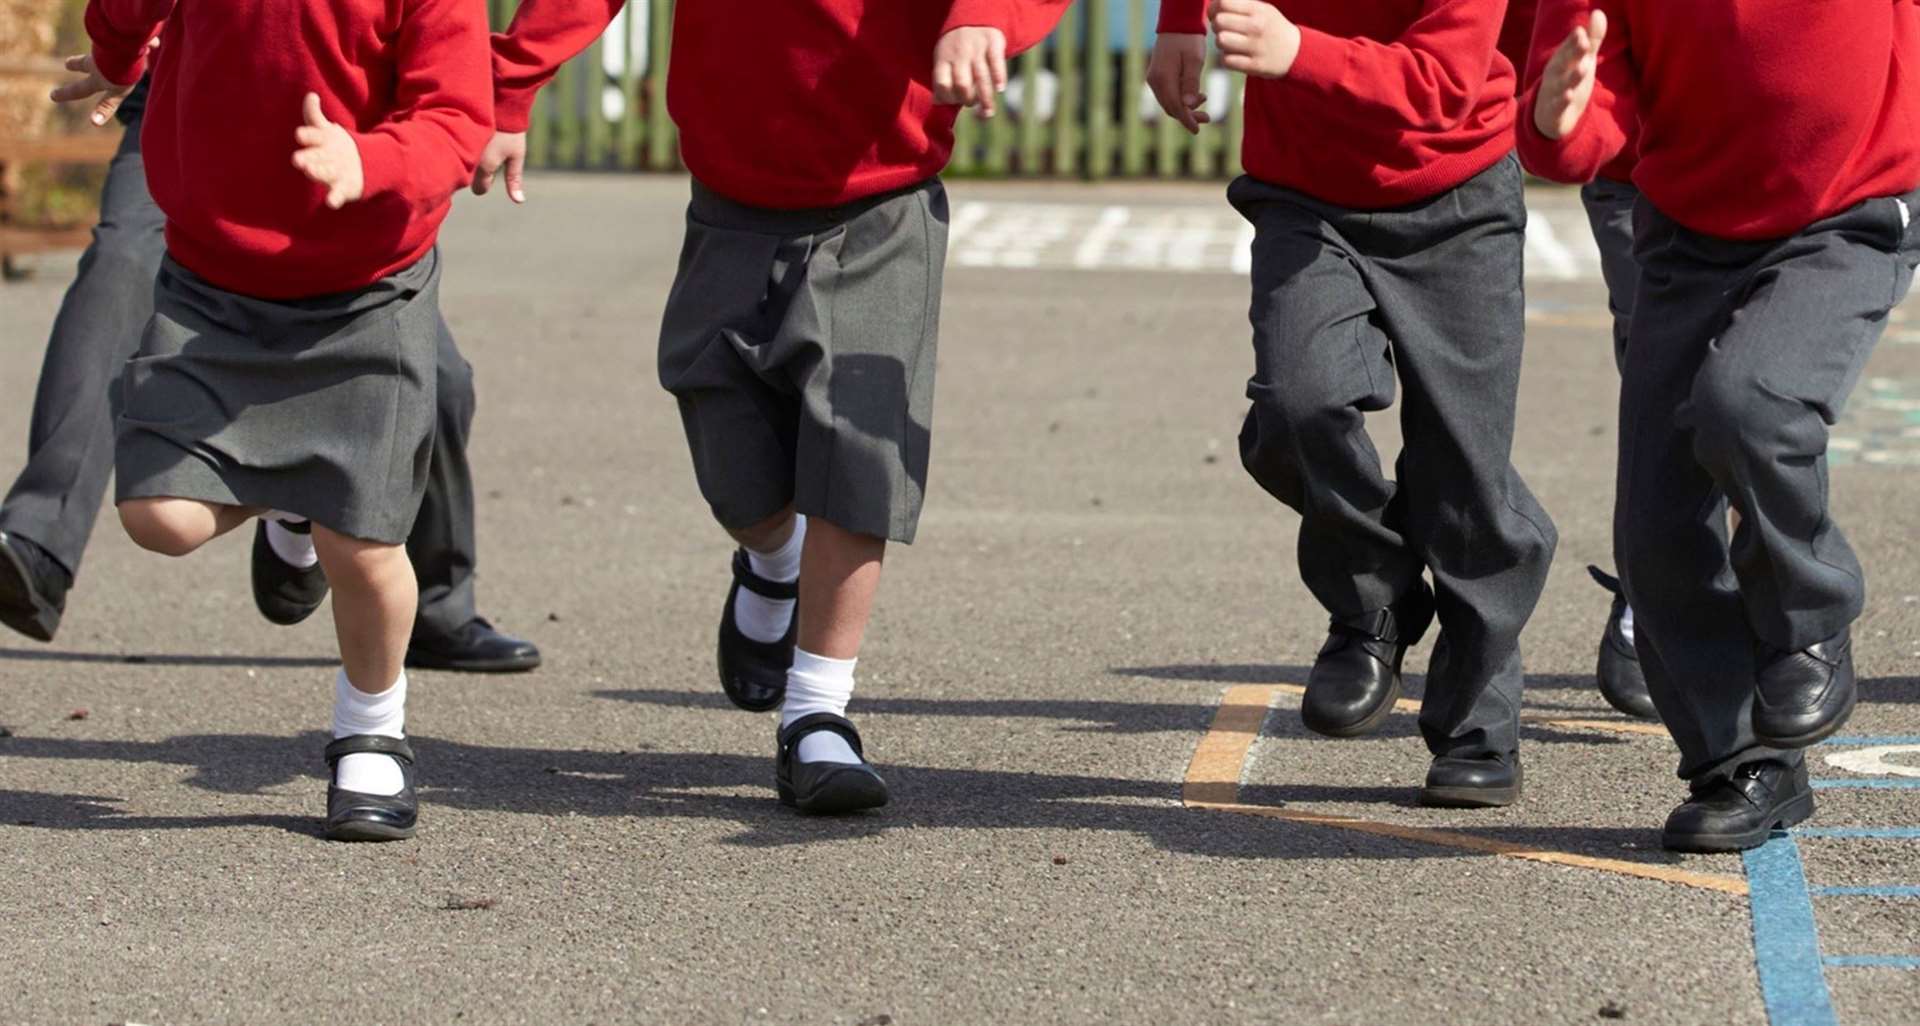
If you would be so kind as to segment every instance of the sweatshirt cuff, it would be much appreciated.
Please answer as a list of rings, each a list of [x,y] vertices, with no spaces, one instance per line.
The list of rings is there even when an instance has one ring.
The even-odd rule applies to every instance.
[[[145,72],[147,49],[144,44],[134,49],[129,54],[96,42],[92,51],[93,61],[101,76],[117,86],[131,86],[138,82]]]
[[[991,27],[1006,33],[1010,29],[1012,0],[954,0],[941,29],[941,35],[963,27]]]
[[[1346,41],[1310,27],[1300,26],[1300,44],[1293,63],[1285,78],[1321,90],[1331,90],[1347,77],[1351,48]]]
[[[1538,130],[1533,114],[1539,93],[1537,84],[1520,95],[1515,113],[1515,137],[1517,154],[1527,171],[1542,178],[1565,184],[1585,184],[1595,177],[1597,166],[1589,155],[1601,147],[1596,137],[1605,114],[1591,104],[1573,130],[1558,139],[1548,139]]]
[[[1208,28],[1205,13],[1205,0],[1163,0],[1160,8],[1156,31],[1161,34],[1189,34],[1206,35]]]
[[[538,90],[510,89],[496,86],[494,94],[494,128],[499,133],[524,133],[529,130],[532,111],[537,100]]]

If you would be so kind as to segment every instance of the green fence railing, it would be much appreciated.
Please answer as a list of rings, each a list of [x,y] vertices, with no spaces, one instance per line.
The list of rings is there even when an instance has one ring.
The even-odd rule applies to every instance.
[[[1205,88],[1214,122],[1195,138],[1161,113],[1144,88],[1143,77],[1157,13],[1157,0],[1077,0],[1048,41],[1016,59],[1000,116],[988,121],[964,113],[959,122],[950,174],[1100,179],[1109,177],[1218,178],[1239,173],[1241,76],[1210,68]],[[672,0],[629,0],[626,11],[590,49],[563,68],[537,102],[529,133],[530,162],[546,168],[612,170],[673,170],[679,167],[675,130],[666,112],[666,58],[670,45]],[[505,26],[518,0],[490,0],[495,25]]]

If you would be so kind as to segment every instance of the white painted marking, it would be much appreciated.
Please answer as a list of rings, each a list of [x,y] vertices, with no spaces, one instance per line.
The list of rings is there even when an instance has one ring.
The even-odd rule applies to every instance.
[[[1107,206],[1101,213],[1097,222],[1082,238],[1073,258],[1074,266],[1084,269],[1097,268],[1104,260],[1106,251],[1121,228],[1131,218],[1129,209],[1122,206]]]
[[[1231,268],[1235,274],[1250,274],[1252,262],[1252,249],[1255,238],[1255,230],[1253,224],[1243,218],[1237,232],[1231,260]]]
[[[1825,756],[1824,761],[1830,766],[1854,773],[1878,777],[1893,776],[1920,777],[1920,766],[1911,765],[1889,761],[1891,757],[1898,755],[1920,754],[1920,745],[1889,745],[1839,752]]]
[[[1553,277],[1565,280],[1578,278],[1579,266],[1573,254],[1559,239],[1550,219],[1542,212],[1530,209],[1528,213],[1527,244],[1546,265]]]
[[[949,249],[953,247],[989,215],[989,207],[985,202],[965,202],[954,215],[949,225]]]

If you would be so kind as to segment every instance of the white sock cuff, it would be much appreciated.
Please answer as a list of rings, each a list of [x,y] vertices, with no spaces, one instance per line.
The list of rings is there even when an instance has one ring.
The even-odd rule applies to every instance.
[[[404,738],[405,705],[407,680],[404,670],[389,689],[376,694],[368,694],[354,687],[343,669],[337,674],[333,712],[332,732],[335,738],[364,734]]]
[[[782,707],[783,722],[790,722],[811,713],[826,712],[844,716],[854,690],[856,659],[839,660],[820,656],[796,648],[792,666],[788,674],[786,695]]]
[[[806,516],[796,514],[793,529],[788,540],[775,550],[763,553],[748,548],[749,565],[756,574],[768,580],[785,583],[789,583],[798,579],[806,529]]]
[[[280,560],[291,566],[302,569],[309,569],[318,563],[317,551],[310,532],[288,530],[280,520],[267,520],[266,525],[266,534],[269,547]]]

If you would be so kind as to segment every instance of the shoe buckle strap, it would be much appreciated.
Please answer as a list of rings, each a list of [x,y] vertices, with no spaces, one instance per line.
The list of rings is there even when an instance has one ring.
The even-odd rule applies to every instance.
[[[807,715],[782,728],[779,734],[779,743],[783,751],[792,752],[806,735],[821,730],[827,730],[843,737],[857,756],[865,760],[863,745],[859,733],[852,723],[844,717],[829,713],[821,712]]]
[[[352,754],[371,753],[388,755],[406,765],[412,765],[415,760],[414,753],[406,739],[389,737],[381,735],[351,735],[333,741],[325,747],[324,756],[327,765],[331,768],[344,756]]]
[[[732,565],[734,580],[744,589],[771,601],[795,600],[798,596],[798,582],[782,582],[770,580],[753,572],[746,550],[742,548],[737,550]]]

